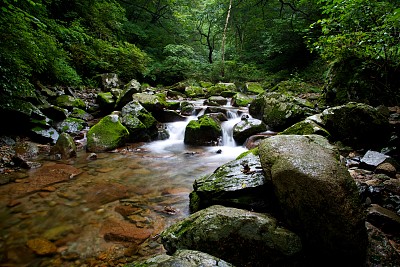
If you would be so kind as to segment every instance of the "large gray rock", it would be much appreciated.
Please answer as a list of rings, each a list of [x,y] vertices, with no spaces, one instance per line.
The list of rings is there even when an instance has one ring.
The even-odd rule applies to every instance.
[[[143,262],[136,263],[124,265],[127,267],[169,267],[173,266],[180,267],[196,267],[200,266],[205,267],[233,267],[233,265],[227,262],[203,252],[196,251],[190,250],[177,250],[172,256],[164,255],[158,255],[147,260]]]
[[[387,117],[386,117],[376,109],[365,104],[352,102],[345,105],[327,109],[323,111],[321,117],[324,123],[324,127],[331,135],[331,139],[335,141],[340,141],[347,145],[357,148],[376,148],[386,144],[389,140],[390,136],[390,125]]]
[[[161,235],[163,244],[168,253],[173,253],[177,250],[182,249],[189,249],[201,251],[230,262],[235,265],[240,266],[291,266],[302,249],[302,245],[300,239],[297,235],[278,225],[275,219],[267,215],[234,208],[229,208],[221,206],[213,206],[195,213],[178,223],[165,230]]]
[[[313,114],[313,105],[309,102],[303,99],[279,93],[265,93],[259,96],[249,105],[249,113],[254,117],[261,120],[269,126],[273,131],[280,131]]]
[[[250,153],[244,157],[227,163],[221,166],[211,174],[196,180],[193,186],[194,190],[190,195],[190,207],[192,212],[217,204],[232,207],[251,209],[258,211],[265,210],[272,207],[272,201],[267,197],[271,197],[270,187],[266,186],[264,173],[261,168],[260,160],[258,156]]]
[[[267,125],[263,122],[261,120],[250,118],[246,119],[243,119],[233,127],[233,137],[235,141],[241,144],[245,142],[247,138],[255,134],[263,132],[267,130]]]
[[[117,88],[120,86],[121,82],[119,79],[117,74],[113,73],[105,73],[100,75],[101,78],[102,88],[105,91],[109,91],[113,88]]]
[[[139,82],[135,80],[131,80],[124,88],[122,92],[120,94],[117,100],[116,104],[116,108],[119,109],[121,108],[131,101],[132,101],[132,98],[133,94],[140,93],[141,91],[141,86]]]
[[[131,101],[122,108],[121,112],[122,120],[122,124],[128,129],[131,142],[132,141],[148,141],[156,139],[158,135],[157,120],[153,117],[151,113],[146,110],[138,101]]]
[[[77,149],[73,139],[68,133],[61,133],[54,147],[53,146],[50,153],[53,155],[59,154],[64,159],[68,159],[74,157],[76,157],[77,153]]]
[[[316,135],[301,136],[297,135],[282,135],[271,137],[261,142],[259,149],[260,158],[266,177],[271,183],[280,206],[284,222],[294,231],[300,235],[309,261],[313,262],[318,265],[331,266],[362,266],[365,262],[367,239],[364,213],[358,196],[357,187],[346,169],[340,162],[338,153],[328,142],[324,137]]]

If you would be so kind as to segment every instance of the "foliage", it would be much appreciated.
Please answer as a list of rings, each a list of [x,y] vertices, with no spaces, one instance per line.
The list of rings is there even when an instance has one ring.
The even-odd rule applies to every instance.
[[[400,84],[398,80],[400,60],[400,48],[399,25],[400,10],[398,2],[389,0],[385,1],[359,0],[350,1],[340,0],[321,0],[322,10],[327,17],[311,25],[312,28],[321,28],[322,34],[316,42],[310,41],[310,47],[330,63],[328,91],[334,94],[333,89],[342,91],[337,101],[341,102],[349,100],[368,101],[372,103],[387,102],[397,102],[394,97]]]

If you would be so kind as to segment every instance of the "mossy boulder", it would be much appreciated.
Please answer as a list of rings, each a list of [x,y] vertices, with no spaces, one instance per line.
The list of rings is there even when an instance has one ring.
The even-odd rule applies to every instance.
[[[75,106],[75,108],[86,109],[86,105],[84,101],[83,100],[78,98],[74,98],[73,96],[67,95],[62,95],[60,96],[59,96],[55,99],[54,104],[57,106],[68,109],[70,112]]]
[[[115,102],[116,102],[114,97],[112,93],[110,92],[100,92],[99,94],[98,92],[97,98],[96,100],[103,114],[104,113],[108,113],[114,110]]]
[[[34,127],[29,131],[29,135],[33,138],[32,139],[40,143],[48,143],[55,144],[59,137],[59,134],[57,130],[52,127],[47,126],[43,125],[38,125]]]
[[[207,105],[218,106],[222,106],[227,104],[227,99],[225,97],[219,96],[212,96],[207,99]]]
[[[307,260],[311,266],[363,266],[366,260],[367,240],[364,211],[361,205],[356,184],[345,166],[341,164],[338,151],[330,145],[327,139],[318,135],[277,135],[262,141],[259,147],[259,153],[262,165],[267,181],[271,182],[282,216],[284,223],[301,236]]]
[[[58,107],[54,105],[44,105],[39,107],[39,109],[49,118],[55,121],[58,121],[66,119],[68,116],[68,110],[64,108]]]
[[[264,93],[265,91],[260,83],[252,82],[248,82],[245,84],[246,92],[249,94],[256,94],[256,95]]]
[[[390,126],[388,118],[377,110],[377,109],[368,105],[360,103],[350,102],[348,104],[323,110],[321,117],[325,128],[331,135],[332,141],[340,141],[344,144],[356,148],[365,148],[378,149],[387,144],[390,138]]]
[[[287,135],[308,135],[315,134],[323,136],[329,138],[331,134],[320,124],[324,124],[323,123],[321,119],[320,120],[321,114],[317,114],[309,117],[304,120],[293,125],[286,129],[280,133],[278,134]]]
[[[76,157],[77,153],[77,149],[73,139],[68,133],[61,133],[54,147],[53,146],[50,153],[54,155],[56,154],[60,154],[63,159],[68,159],[74,157]]]
[[[249,113],[254,117],[261,120],[269,126],[273,131],[281,131],[315,113],[313,109],[313,104],[303,99],[279,93],[265,93],[259,96],[249,105]]]
[[[202,87],[196,86],[189,86],[185,88],[185,95],[188,97],[193,98],[204,97],[205,95],[205,91]]]
[[[252,118],[247,118],[249,119],[243,119],[239,122],[233,127],[233,137],[237,143],[242,144],[246,141],[247,138],[255,134],[263,132],[267,130],[268,128],[266,124],[260,120]]]
[[[119,79],[117,74],[113,73],[105,73],[100,75],[102,87],[102,90],[106,91],[110,91],[113,88],[117,88],[121,85],[121,81]]]
[[[141,90],[141,86],[139,82],[135,80],[131,80],[124,88],[122,92],[120,92],[120,95],[116,102],[116,107],[118,110],[120,109],[132,100],[132,95],[138,93],[142,92]]]
[[[213,83],[208,81],[200,81],[199,83],[201,87],[205,88],[209,88],[209,87],[213,86]]]
[[[180,104],[180,106],[181,114],[185,116],[189,116],[193,115],[195,111],[195,107],[194,104],[187,101],[182,101]]]
[[[132,99],[137,101],[147,110],[155,115],[156,115],[157,112],[161,112],[168,106],[166,102],[166,97],[163,93],[158,94],[138,93],[134,94],[133,93]]]
[[[236,266],[293,266],[297,256],[300,253],[302,246],[300,239],[296,234],[278,225],[277,220],[267,215],[234,208],[230,208],[216,205],[192,214],[187,218],[170,227],[161,233],[161,241],[169,254],[173,254],[180,249],[188,249],[201,251],[230,262]]]
[[[237,89],[235,84],[233,83],[219,83],[207,88],[207,95],[212,96],[218,96],[222,95],[223,92],[237,92]]]
[[[90,152],[102,152],[111,150],[117,148],[121,146],[125,143],[129,136],[129,132],[125,126],[123,126],[119,120],[119,116],[114,114],[113,115],[109,115],[101,119],[98,123],[91,127],[87,134],[87,150]]]
[[[195,212],[213,205],[221,205],[239,208],[244,208],[249,210],[266,211],[267,207],[272,208],[273,201],[269,201],[267,191],[271,192],[266,183],[264,174],[262,170],[259,157],[251,153],[239,159],[227,163],[219,167],[211,174],[195,180],[193,186],[194,190],[190,195],[190,208],[192,212]]]
[[[233,96],[232,100],[233,102],[233,106],[240,107],[246,107],[255,99],[243,93],[237,93]]]
[[[87,124],[84,120],[76,118],[69,117],[63,121],[57,124],[57,129],[59,132],[63,132],[71,134],[77,133],[84,129],[87,125]]]
[[[136,262],[131,264],[123,265],[126,267],[167,267],[171,266],[182,267],[196,267],[200,266],[205,267],[234,267],[233,265],[227,262],[203,252],[191,250],[177,250],[174,254],[170,256],[164,254],[155,256],[145,261],[141,262]]]
[[[131,142],[132,141],[147,141],[154,140],[158,137],[157,121],[152,115],[152,114],[145,109],[139,102],[134,100],[130,102],[122,108],[121,112],[122,120],[122,124],[128,129]]]
[[[77,108],[73,108],[72,113],[71,111],[70,117],[80,119],[85,121],[89,121],[94,119],[94,117],[90,114],[88,113],[84,110]]]
[[[190,145],[217,145],[222,135],[222,129],[219,121],[215,120],[207,114],[197,120],[193,120],[188,123],[185,130],[184,143]]]

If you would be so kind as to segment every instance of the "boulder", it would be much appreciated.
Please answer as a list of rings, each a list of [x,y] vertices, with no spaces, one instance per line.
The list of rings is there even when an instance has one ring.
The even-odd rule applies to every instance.
[[[236,85],[233,83],[219,83],[217,84],[216,84],[207,88],[207,94],[210,96],[221,96],[219,95],[225,96],[221,94],[226,93],[228,92],[233,95],[237,90]]]
[[[100,75],[101,79],[102,86],[102,90],[107,92],[111,90],[113,88],[117,88],[119,87],[121,83],[119,79],[117,74],[113,73],[105,73]]]
[[[267,130],[267,125],[260,120],[252,118],[245,118],[235,125],[233,129],[233,137],[238,144],[243,144],[246,140],[249,137],[255,134],[263,132]]]
[[[201,251],[222,259],[238,266],[289,266],[295,259],[301,250],[302,246],[300,239],[297,235],[278,225],[277,220],[267,215],[234,208],[229,208],[215,205],[200,211],[193,214],[187,218],[170,227],[161,233],[161,240],[168,253],[172,254],[181,249],[188,249]]]
[[[38,108],[40,108],[40,109],[45,115],[53,120],[58,121],[66,119],[68,116],[68,110],[63,108],[52,105],[45,105]]]
[[[83,100],[78,98],[74,98],[73,96],[67,95],[60,95],[62,96],[58,96],[55,100],[54,103],[56,106],[64,108],[69,110],[71,111],[75,106],[75,108],[86,109],[86,105],[84,101]]]
[[[233,96],[232,101],[232,105],[238,107],[246,107],[255,99],[245,94],[241,93],[237,93]]]
[[[102,92],[98,93],[96,101],[98,104],[103,114],[106,113],[108,113],[114,110],[115,102],[115,100],[113,94],[110,92]]]
[[[131,264],[123,265],[126,267],[168,267],[172,266],[187,267],[196,267],[200,266],[205,267],[233,267],[233,265],[227,262],[203,252],[190,250],[178,250],[171,256],[166,255],[164,254],[153,257],[143,262],[136,262]]]
[[[215,120],[206,114],[206,115],[202,117],[197,120],[193,120],[188,123],[185,130],[184,143],[190,145],[217,145],[222,135],[222,129],[219,121]]]
[[[329,138],[330,136],[329,132],[320,124],[324,124],[323,123],[320,118],[322,114],[318,114],[311,116],[300,122],[296,123],[278,134],[289,135],[308,135],[315,134],[323,136]]]
[[[264,174],[261,168],[261,164],[258,156],[250,153],[240,159],[234,160],[223,165],[218,168],[211,174],[195,180],[193,186],[194,190],[190,195],[190,208],[192,212],[195,212],[213,205],[221,205],[239,208],[244,208],[249,210],[264,211],[272,207],[273,201],[267,198],[272,196],[270,188],[266,183]]]
[[[393,158],[384,154],[380,153],[376,151],[368,150],[365,155],[361,158],[360,164],[360,168],[364,168],[365,169],[374,171],[379,165],[387,163],[391,164],[394,168],[397,164]],[[393,171],[396,172],[396,169]]]
[[[316,265],[333,266],[361,266],[365,263],[367,240],[364,212],[361,205],[356,184],[345,167],[340,162],[339,155],[335,148],[328,143],[327,139],[318,135],[301,136],[297,135],[277,135],[262,141],[259,147],[260,158],[266,177],[271,183],[282,213],[283,220],[290,228],[301,236],[307,258],[307,262],[311,262]]]
[[[73,139],[68,133],[61,133],[54,147],[53,146],[50,153],[54,155],[56,154],[60,154],[62,159],[68,159],[74,157],[76,157],[77,153],[77,149]]]
[[[265,91],[261,85],[260,83],[254,82],[248,82],[245,84],[246,92],[249,94],[256,94],[256,95],[264,93]]]
[[[368,208],[367,221],[385,232],[390,234],[395,235],[399,234],[400,230],[400,216],[396,214],[396,213],[392,211],[382,207],[376,204],[370,204],[372,205]]]
[[[89,121],[93,120],[94,118],[92,115],[81,109],[77,108],[73,108],[72,113],[71,111],[70,117],[80,119],[86,121],[86,122]]]
[[[279,93],[265,93],[259,96],[249,105],[249,112],[253,117],[261,120],[269,126],[273,131],[281,131],[292,125],[313,114],[313,104],[303,99]]]
[[[351,146],[355,148],[378,148],[388,143],[390,136],[390,127],[388,118],[383,115],[376,109],[365,104],[352,102],[345,105],[327,109],[322,112],[322,118],[325,128],[331,135],[331,139],[334,141],[341,141],[343,144]]]
[[[123,145],[126,141],[128,139],[129,133],[126,127],[122,125],[119,119],[119,115],[108,115],[102,119],[89,130],[87,134],[87,150],[90,152],[99,152],[108,151],[114,149]]]
[[[219,96],[212,96],[207,99],[207,103],[208,105],[217,106],[222,106],[227,104],[227,99],[225,97]]]
[[[35,126],[30,130],[30,134],[32,138],[38,142],[43,143],[48,143],[55,144],[58,139],[59,135],[59,134],[56,129],[52,128],[54,127],[42,126]]]
[[[162,112],[167,106],[167,104],[165,100],[165,95],[155,94],[141,93],[137,93],[132,95],[133,100],[135,100],[139,102],[144,108],[155,115],[157,114],[155,113]]]
[[[132,100],[132,95],[137,93],[141,92],[141,87],[140,83],[135,80],[131,80],[124,88],[122,92],[120,92],[120,95],[116,103],[116,107],[118,110],[120,109]]]
[[[205,95],[205,91],[202,87],[196,86],[189,86],[185,88],[185,95],[190,98],[204,97]]]
[[[193,115],[195,111],[195,107],[194,104],[187,101],[182,101],[180,104],[180,106],[181,114],[185,116],[189,116]]]
[[[76,118],[69,117],[63,121],[57,124],[57,127],[56,127],[59,132],[65,132],[71,134],[75,134],[83,130],[87,125],[87,124],[84,120]]]
[[[122,124],[127,128],[129,132],[130,140],[135,142],[142,141],[147,141],[154,140],[158,137],[157,121],[152,115],[152,114],[145,109],[139,102],[134,100],[130,102],[123,107],[121,111],[122,120]]]

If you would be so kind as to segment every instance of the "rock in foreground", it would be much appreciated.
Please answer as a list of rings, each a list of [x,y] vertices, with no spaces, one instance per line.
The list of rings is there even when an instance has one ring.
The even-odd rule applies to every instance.
[[[267,178],[271,182],[285,221],[291,229],[301,236],[305,251],[308,257],[307,262],[311,261],[318,265],[331,266],[362,266],[365,262],[367,243],[367,238],[363,211],[359,199],[356,186],[345,167],[340,163],[338,154],[323,136],[313,135],[304,136],[294,135],[273,136],[260,144],[259,151],[262,165]]]
[[[295,234],[277,225],[277,221],[273,218],[267,215],[234,208],[228,208],[221,206],[213,206],[193,214],[189,217],[165,230],[161,235],[163,244],[167,251],[171,254],[180,249],[189,249],[201,251],[230,262],[235,265],[240,266],[292,266],[296,260],[296,257],[302,248],[300,238]]]

